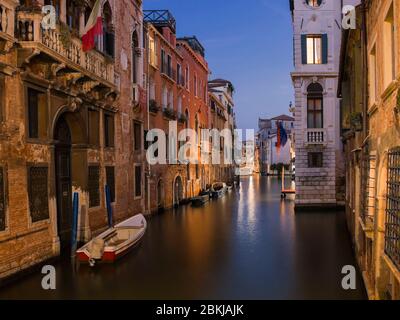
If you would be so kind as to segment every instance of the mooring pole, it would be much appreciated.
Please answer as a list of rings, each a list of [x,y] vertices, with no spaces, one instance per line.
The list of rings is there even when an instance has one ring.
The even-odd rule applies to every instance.
[[[108,217],[108,223],[110,228],[114,227],[113,226],[113,215],[111,203],[111,191],[109,186],[107,184],[105,187],[106,199],[106,201]]]
[[[72,225],[71,252],[71,256],[74,257],[77,250],[77,233],[78,225],[79,205],[79,193],[75,192],[73,198],[73,218]]]

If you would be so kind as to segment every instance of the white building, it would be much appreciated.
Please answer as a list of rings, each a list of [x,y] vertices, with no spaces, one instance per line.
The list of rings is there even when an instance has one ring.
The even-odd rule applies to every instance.
[[[260,153],[260,166],[261,174],[266,175],[271,174],[271,165],[282,163],[289,166],[292,162],[293,157],[292,146],[292,135],[294,127],[295,118],[286,115],[282,115],[271,119],[259,119],[259,137],[258,141]],[[288,136],[288,140],[285,146],[281,147],[279,151],[277,148],[278,139],[277,134],[277,123],[281,123],[286,131]]]
[[[333,206],[342,205],[344,196],[343,187],[344,183],[343,173],[342,146],[340,138],[340,103],[336,96],[337,91],[342,29],[341,1],[313,0],[291,0],[291,6],[294,34],[294,55],[295,71],[291,74],[295,91],[295,140],[296,162],[296,208],[311,206]]]

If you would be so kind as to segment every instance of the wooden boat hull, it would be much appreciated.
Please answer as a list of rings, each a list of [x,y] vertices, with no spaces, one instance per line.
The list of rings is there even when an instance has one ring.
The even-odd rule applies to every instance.
[[[200,207],[204,205],[211,200],[209,195],[204,195],[202,196],[196,197],[192,199],[192,206],[196,207]]]
[[[76,255],[79,262],[92,264],[93,262],[98,263],[113,263],[127,254],[137,245],[144,236],[147,226],[146,219],[142,215],[138,215],[119,224],[113,228],[109,229],[95,238],[87,244],[77,251]],[[93,256],[93,246],[96,241],[100,242],[104,241],[104,251],[102,252],[101,257],[97,255]],[[113,243],[109,240],[118,237],[122,238]]]

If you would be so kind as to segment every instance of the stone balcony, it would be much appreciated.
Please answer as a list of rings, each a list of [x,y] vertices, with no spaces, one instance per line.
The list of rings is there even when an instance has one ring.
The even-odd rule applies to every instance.
[[[19,2],[15,0],[0,0],[0,53],[7,52],[12,46],[15,41],[14,39],[15,29],[14,31],[15,25],[15,9]]]
[[[87,52],[83,52],[82,47],[82,43],[79,37],[71,32],[65,33],[62,26],[58,23],[55,30],[45,30],[41,28],[41,23],[43,15],[39,12],[31,10],[29,11],[21,11],[17,12],[17,28],[16,37],[18,41],[21,53],[19,55],[19,64],[23,63],[35,56],[41,55],[53,60],[60,65],[60,68],[68,69],[75,73],[80,73],[85,77],[100,83],[105,86],[114,89],[117,87],[117,81],[114,69],[114,61],[101,53],[95,50]]]
[[[305,132],[305,137],[304,141],[306,146],[312,146],[319,145],[326,146],[328,142],[328,138],[327,131],[326,129],[307,129]]]

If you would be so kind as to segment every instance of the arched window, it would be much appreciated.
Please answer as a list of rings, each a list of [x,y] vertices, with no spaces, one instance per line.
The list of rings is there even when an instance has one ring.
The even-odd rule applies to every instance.
[[[112,22],[112,11],[109,3],[108,1],[104,4],[103,9],[103,41],[101,51],[105,54],[113,58],[114,58],[115,54],[115,41],[114,30]]]
[[[189,127],[189,113],[187,108],[185,111],[186,125],[186,129],[190,128]]]
[[[78,5],[77,1],[73,0],[66,0],[66,6],[67,14],[66,18],[67,24],[68,25],[70,29],[77,30],[78,32],[80,25],[80,14],[81,10],[79,5]],[[61,2],[58,0],[53,0],[53,2]]]
[[[133,83],[138,83],[138,62],[139,54],[138,56],[139,44],[139,38],[136,30],[135,30],[132,35],[132,79]]]
[[[178,111],[177,109],[178,115],[180,115],[182,114],[182,97],[179,96],[178,99]]]
[[[323,90],[322,86],[318,83],[313,83],[308,86],[307,91],[307,116],[308,128],[312,129],[317,128],[323,128]]]

